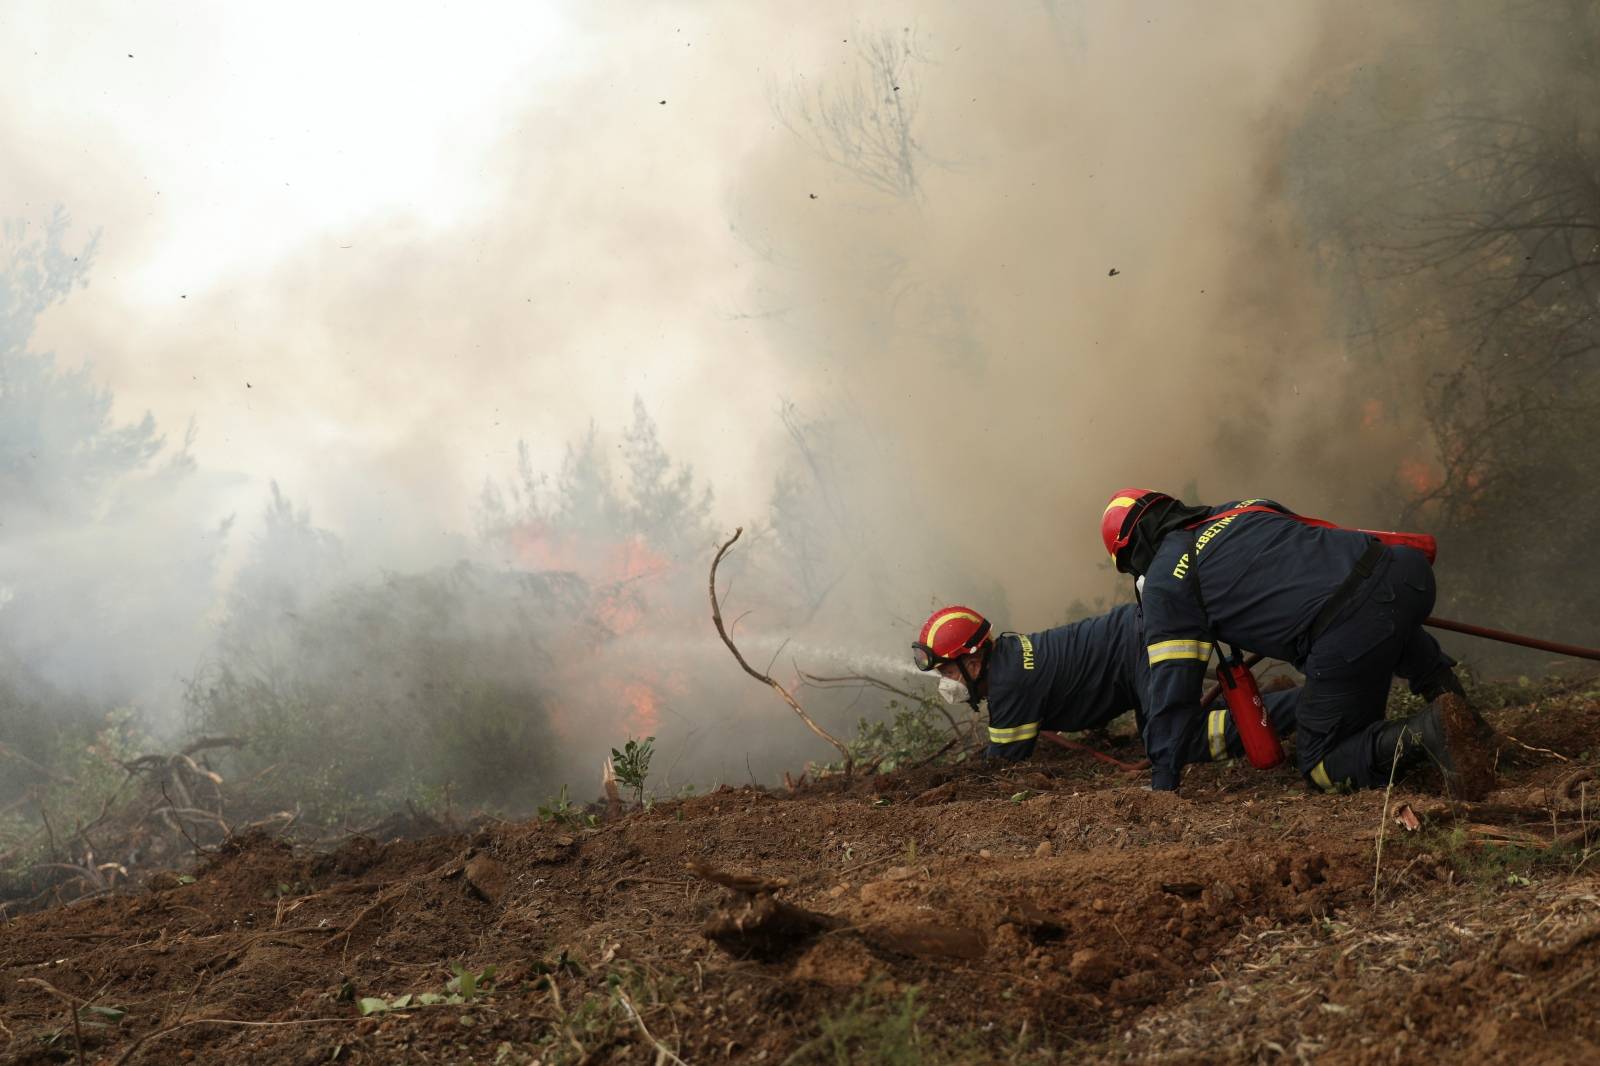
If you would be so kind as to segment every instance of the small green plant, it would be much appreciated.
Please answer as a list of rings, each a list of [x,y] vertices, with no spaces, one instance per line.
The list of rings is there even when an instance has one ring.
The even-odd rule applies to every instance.
[[[495,966],[490,965],[477,972],[466,969],[458,963],[453,963],[452,968],[454,976],[446,983],[446,993],[452,996],[459,995],[462,1001],[471,1001],[476,996],[488,990],[492,985],[496,970]]]
[[[41,1035],[40,1040],[44,1048],[53,1049],[59,1044],[65,1046],[69,1040],[77,1052],[79,1062],[84,1061],[83,1050],[86,1045],[104,1041],[112,1031],[120,1027],[128,1012],[124,1008],[106,1005],[84,1004],[77,1009],[73,1026],[52,1029]],[[66,1054],[52,1057],[65,1062]]]
[[[563,950],[558,957],[535,964],[535,972],[543,974],[541,988],[548,990],[557,1018],[540,1041],[539,1059],[551,1066],[570,1066],[589,1061],[599,1051],[610,1046],[622,1033],[638,1033],[637,1017],[650,1014],[652,1009],[681,1003],[685,989],[683,979],[664,976],[623,961],[604,972],[601,991],[576,991],[583,986],[577,981],[563,981],[564,977],[602,976],[599,971],[590,974]],[[662,1033],[655,1036],[659,1062],[669,1058],[660,1057],[666,1035]],[[668,1047],[666,1052],[676,1062],[676,1051]]]
[[[410,1006],[414,997],[408,993],[390,1000],[379,997],[362,997],[357,1000],[357,1009],[362,1016],[381,1014],[396,1010],[403,1010]]]
[[[1564,841],[1552,846],[1532,840],[1526,843],[1480,840],[1461,825],[1422,833],[1412,846],[1420,853],[1437,855],[1462,879],[1486,888],[1499,887],[1523,887],[1532,883],[1532,876],[1543,871],[1576,871],[1587,861],[1590,853],[1582,841]]]
[[[562,784],[558,796],[551,798],[537,808],[537,816],[540,821],[554,822],[576,826],[582,826],[589,823],[582,810],[570,802],[567,785]]]
[[[468,1005],[488,994],[492,989],[496,969],[493,964],[476,971],[469,970],[458,963],[452,963],[453,976],[446,981],[443,992],[406,993],[389,999],[381,997],[362,997],[356,1000],[357,1009],[362,1016],[367,1016],[417,1008],[451,1005]],[[343,985],[339,997],[345,999]]]
[[[928,1060],[918,1026],[927,1009],[917,1002],[918,988],[914,985],[898,996],[885,994],[880,980],[874,979],[839,1011],[820,1019],[818,1035],[799,1047],[786,1061],[786,1066],[805,1064],[828,1064],[846,1066],[856,1063],[885,1064],[889,1066],[919,1066]]]
[[[884,721],[859,720],[855,736],[846,744],[856,765],[874,764],[884,772],[934,759],[943,753],[942,761],[957,762],[965,757],[965,752],[952,743],[952,720],[936,702],[920,700],[907,704],[892,698],[886,708],[894,713],[892,719]],[[821,764],[820,769],[829,773],[842,772],[842,762]]]
[[[643,804],[645,785],[653,752],[654,735],[639,741],[630,737],[620,751],[615,748],[611,749],[613,769],[617,780],[623,785],[633,790],[636,803]]]

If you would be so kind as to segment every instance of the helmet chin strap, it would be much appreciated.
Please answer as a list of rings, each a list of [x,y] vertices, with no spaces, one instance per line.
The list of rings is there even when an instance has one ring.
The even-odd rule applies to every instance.
[[[975,675],[969,675],[965,662],[966,656],[959,657],[956,662],[958,670],[961,674],[968,693],[968,703],[974,713],[979,713],[980,698],[977,692],[977,684],[986,671],[990,652],[993,646],[991,642],[984,645],[980,665]]]

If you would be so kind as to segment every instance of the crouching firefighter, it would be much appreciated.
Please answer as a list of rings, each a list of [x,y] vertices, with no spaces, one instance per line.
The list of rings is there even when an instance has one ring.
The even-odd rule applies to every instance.
[[[940,693],[950,702],[967,702],[976,713],[982,700],[988,700],[988,757],[1017,761],[1031,756],[1040,730],[1074,732],[1101,728],[1131,709],[1144,736],[1148,668],[1137,608],[1128,604],[1098,616],[1032,634],[1010,633],[992,634],[990,622],[969,607],[955,605],[936,610],[925,622],[912,651],[917,668],[941,674]],[[1207,713],[1205,729],[1186,739],[1183,763],[1239,758],[1245,749],[1229,712],[1220,707]],[[1264,696],[1268,715],[1280,734],[1294,730],[1298,688]]]
[[[1470,799],[1493,787],[1491,730],[1468,704],[1449,657],[1422,625],[1434,605],[1436,589],[1431,563],[1431,537],[1344,529],[1297,515],[1270,500],[1245,500],[1216,507],[1191,506],[1160,492],[1130,488],[1114,495],[1102,516],[1102,538],[1119,571],[1134,575],[1142,606],[1148,668],[1146,744],[1155,790],[1176,790],[1202,719],[1198,701],[1206,665],[1219,642],[1293,663],[1307,677],[1295,709],[1298,768],[1308,783],[1325,792],[1380,787],[1427,760],[1437,765],[1451,790]],[[1405,720],[1385,721],[1388,691],[1396,675],[1432,705]]]

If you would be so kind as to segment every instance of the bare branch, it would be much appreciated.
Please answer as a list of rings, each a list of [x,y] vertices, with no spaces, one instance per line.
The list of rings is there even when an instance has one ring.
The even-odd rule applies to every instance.
[[[842,756],[845,774],[849,776],[854,770],[853,758],[847,746],[816,723],[786,689],[771,677],[756,670],[749,664],[726,631],[717,595],[716,584],[717,569],[724,557],[742,534],[742,527],[738,527],[730,538],[721,545],[711,564],[708,585],[713,622],[719,635],[742,669],[749,675],[772,688],[814,734],[836,748]]]
[[[839,88],[820,85],[810,92],[797,83],[786,95],[773,94],[772,107],[780,122],[826,162],[853,175],[868,186],[892,196],[911,200],[920,193],[919,167],[927,158],[912,132],[919,108],[913,65],[922,59],[910,34],[882,33],[869,36],[860,46],[857,80]]]
[[[202,751],[223,747],[243,747],[247,743],[243,738],[226,736],[210,737],[197,737],[180,751],[183,756],[192,756]]]
[[[946,719],[952,732],[958,736],[962,735],[960,725],[945,707],[938,702],[916,694],[870,675],[856,674],[833,676],[823,676],[810,674],[796,669],[804,682],[815,687],[827,688],[853,684],[874,687],[939,710]]]
[[[46,767],[25,755],[4,744],[0,744],[0,757],[7,757],[20,763],[36,774],[48,780],[64,784],[76,784],[72,778],[64,776]]]

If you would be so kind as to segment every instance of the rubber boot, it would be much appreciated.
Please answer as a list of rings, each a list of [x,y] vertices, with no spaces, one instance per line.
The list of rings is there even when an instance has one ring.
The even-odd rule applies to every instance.
[[[1376,738],[1378,761],[1392,760],[1396,780],[1407,770],[1426,763],[1438,768],[1449,794],[1461,800],[1480,800],[1495,786],[1493,732],[1460,694],[1445,691],[1426,711],[1387,723]]]

